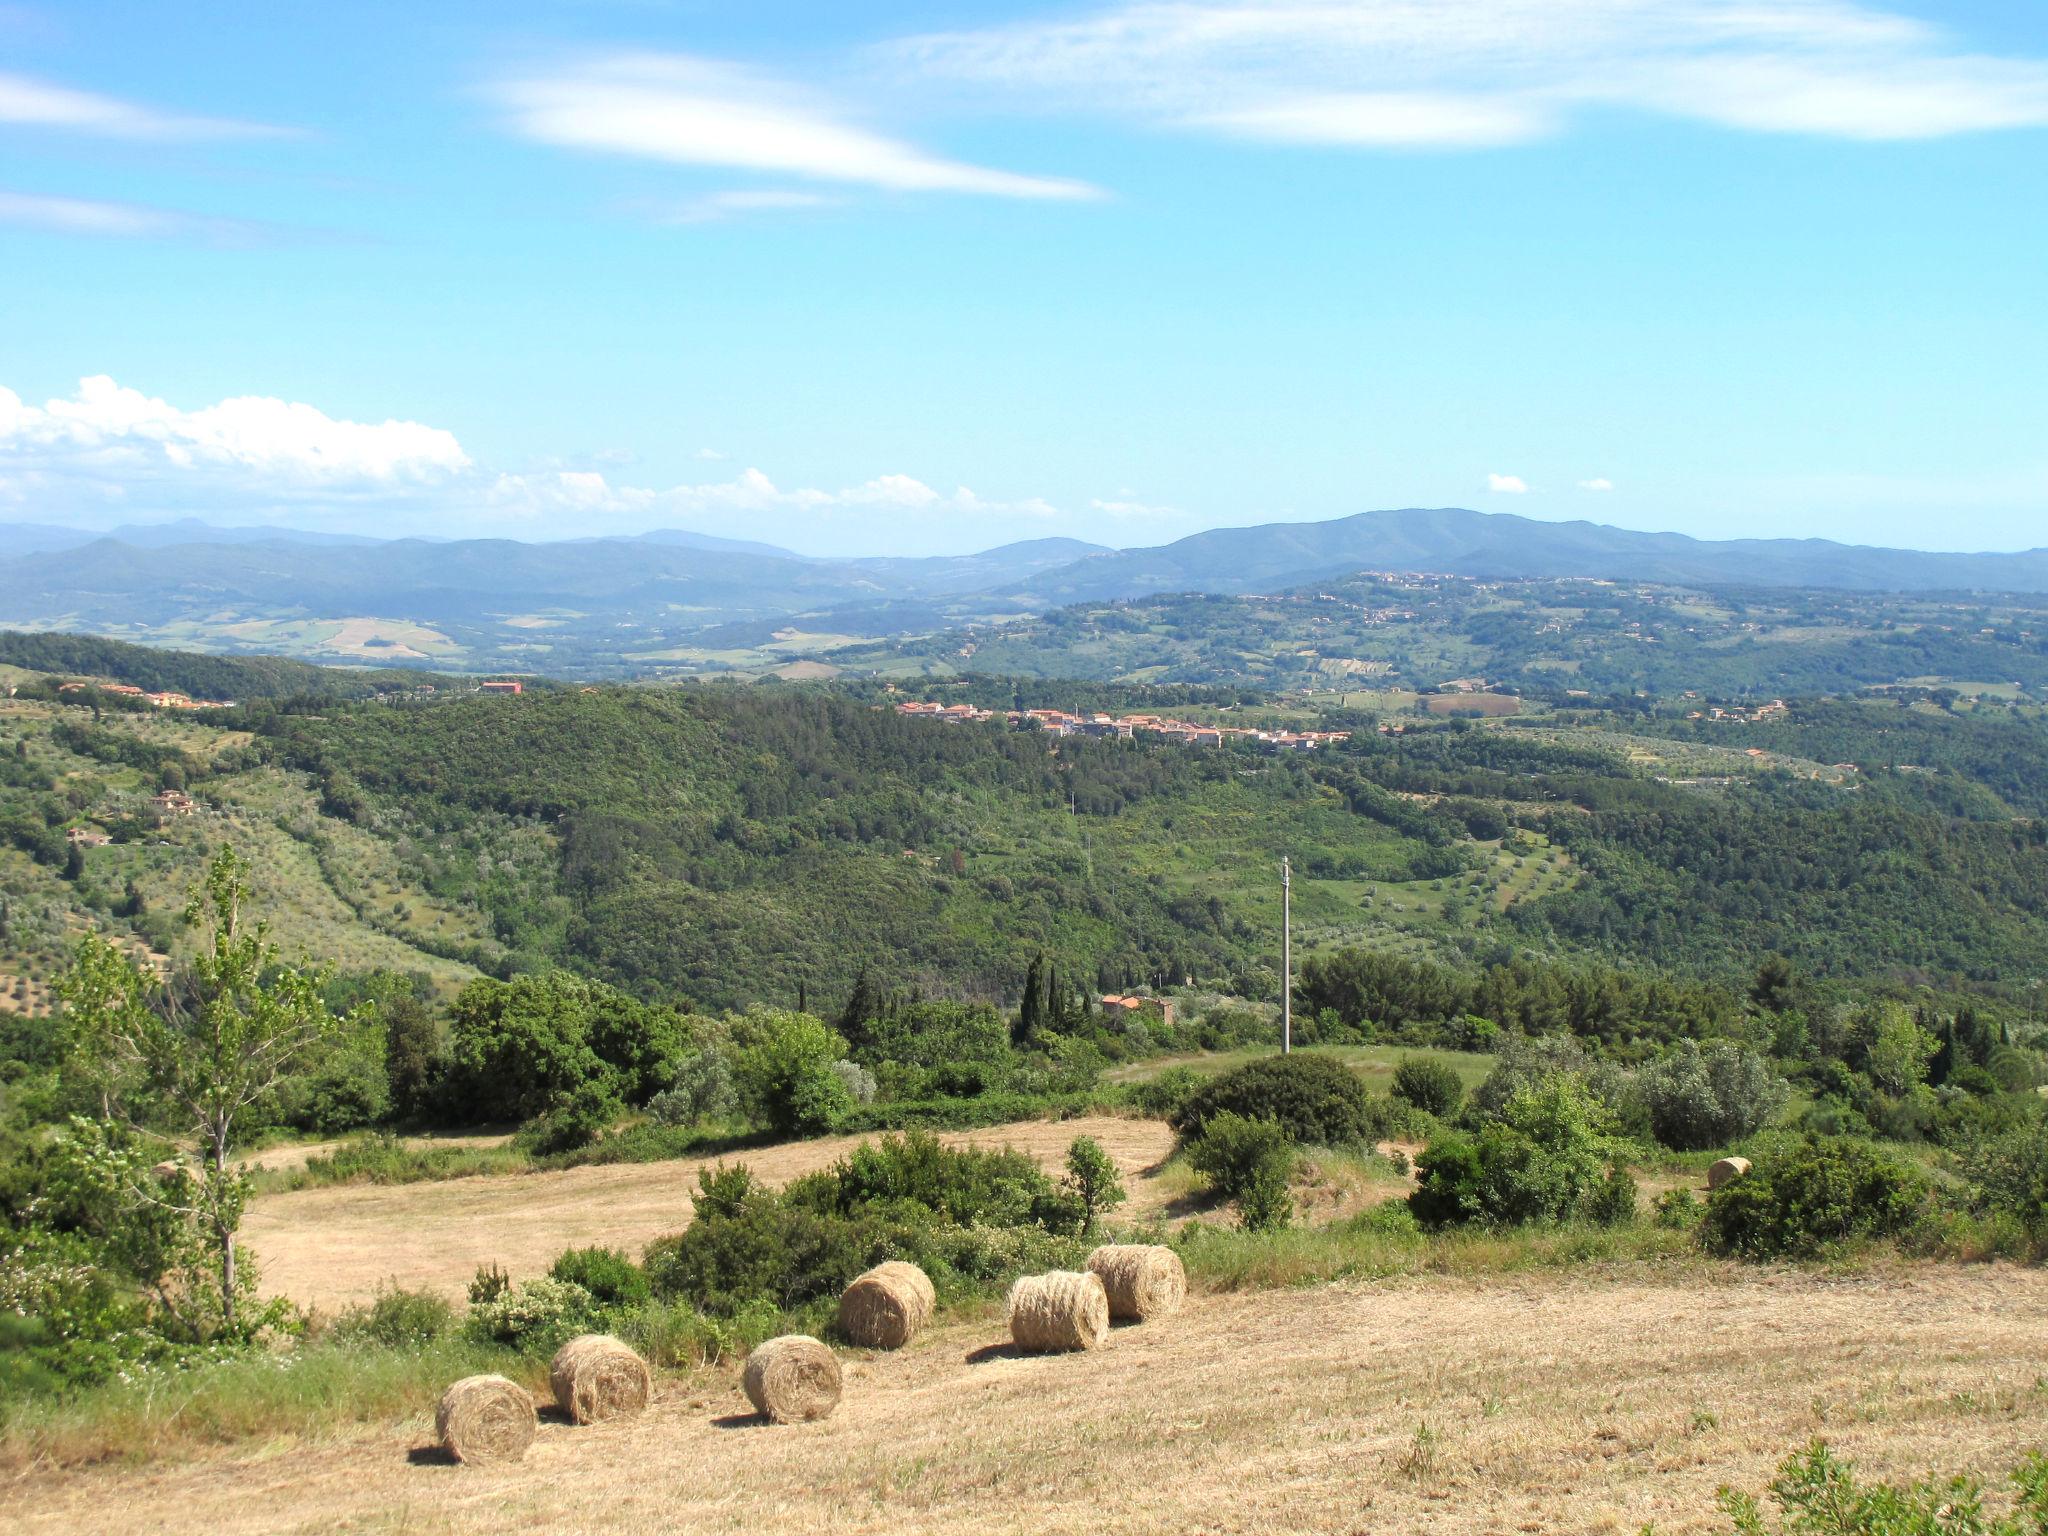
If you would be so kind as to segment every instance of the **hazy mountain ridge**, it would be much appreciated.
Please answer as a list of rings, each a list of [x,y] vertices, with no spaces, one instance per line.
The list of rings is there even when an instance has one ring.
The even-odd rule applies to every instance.
[[[720,648],[767,641],[790,646],[790,661],[851,637],[901,637],[1067,606],[1194,592],[1225,596],[1278,592],[1370,571],[1430,572],[1484,580],[1604,579],[1698,586],[1894,592],[1959,591],[2048,592],[2048,549],[2009,554],[1935,554],[1804,540],[1714,541],[1449,508],[1370,512],[1332,521],[1209,530],[1161,547],[1114,550],[1067,538],[1032,539],[962,556],[826,558],[684,530],[539,543],[510,539],[360,540],[281,529],[211,529],[183,523],[76,538],[50,525],[0,525],[0,626],[85,632],[224,651],[277,650],[370,662],[432,658],[470,667],[623,674],[717,664]]]

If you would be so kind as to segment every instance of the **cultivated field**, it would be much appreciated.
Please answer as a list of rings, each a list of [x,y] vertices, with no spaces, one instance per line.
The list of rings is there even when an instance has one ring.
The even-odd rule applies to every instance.
[[[261,1197],[251,1203],[242,1234],[259,1259],[264,1291],[329,1311],[371,1297],[382,1282],[438,1290],[459,1301],[478,1267],[495,1261],[516,1277],[541,1273],[565,1247],[604,1244],[637,1255],[649,1240],[688,1226],[699,1169],[720,1158],[602,1166],[399,1185],[333,1186]],[[1163,1209],[1173,1192],[1157,1170],[1172,1148],[1172,1133],[1160,1122],[1100,1116],[1060,1122],[1026,1122],[984,1130],[941,1135],[952,1146],[1016,1147],[1057,1173],[1074,1137],[1093,1135],[1118,1164],[1132,1201],[1118,1214],[1143,1215]],[[763,1181],[776,1186],[828,1166],[866,1137],[844,1137],[771,1145],[722,1158],[747,1164]]]
[[[799,1530],[818,1536],[1022,1533],[1610,1533],[1727,1531],[1712,1502],[1721,1484],[1759,1488],[1786,1452],[1821,1434],[1872,1473],[1896,1477],[1970,1469],[1992,1480],[2048,1434],[2040,1339],[2048,1335],[2048,1274],[2000,1267],[1902,1268],[1859,1277],[1695,1266],[1472,1279],[1442,1277],[1197,1298],[1173,1321],[1117,1332],[1099,1353],[1043,1359],[1011,1356],[995,1316],[945,1322],[898,1356],[851,1357],[841,1411],[818,1425],[768,1429],[751,1420],[730,1371],[664,1378],[644,1419],[584,1430],[548,1421],[524,1464],[486,1471],[446,1464],[423,1417],[309,1443],[279,1441],[178,1465],[25,1475],[1,1495],[17,1532],[267,1536],[328,1531],[718,1533]]]

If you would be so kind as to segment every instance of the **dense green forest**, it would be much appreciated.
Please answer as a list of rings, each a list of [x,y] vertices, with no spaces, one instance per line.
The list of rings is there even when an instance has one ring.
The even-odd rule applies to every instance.
[[[939,994],[1014,999],[1032,953],[1051,952],[1102,989],[1187,984],[1268,999],[1277,990],[1277,864],[1294,860],[1298,941],[1306,952],[1362,941],[1475,970],[1528,953],[1735,983],[1771,952],[1825,981],[1951,987],[2016,998],[2048,968],[2048,728],[2023,714],[1820,700],[1763,725],[1703,725],[1663,713],[1585,711],[1527,721],[1441,721],[1385,735],[1356,709],[1323,720],[1353,727],[1351,740],[1311,755],[1048,736],[1028,724],[948,725],[895,715],[884,696],[811,687],[552,690],[426,702],[268,701],[215,725],[19,699],[7,727],[0,835],[8,849],[9,940],[54,960],[68,911],[128,930],[157,949],[176,940],[163,908],[180,849],[207,842],[208,818],[164,819],[147,796],[168,783],[277,848],[353,934],[446,975],[569,967],[646,997],[711,1007],[842,995],[869,963]],[[1091,697],[1108,706],[1260,711],[1239,694],[1118,687]],[[73,846],[75,828],[105,832],[109,846]],[[1047,698],[1036,684],[1011,686],[1012,703]],[[993,681],[972,696],[1006,702]]]
[[[446,677],[403,669],[351,669],[327,667],[276,656],[226,657],[162,649],[81,634],[0,632],[0,663],[38,673],[127,684],[152,692],[175,691],[200,699],[241,701],[298,697],[329,699],[360,698],[424,683],[447,683]]]

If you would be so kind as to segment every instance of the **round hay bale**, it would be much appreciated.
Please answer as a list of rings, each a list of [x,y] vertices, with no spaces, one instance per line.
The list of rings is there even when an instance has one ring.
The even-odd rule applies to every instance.
[[[894,1350],[908,1343],[931,1317],[935,1308],[935,1292],[931,1280],[917,1265],[891,1260],[873,1268],[856,1278],[842,1295],[838,1316],[839,1327],[849,1340],[864,1348]]]
[[[1750,1161],[1744,1157],[1733,1156],[1717,1160],[1708,1171],[1708,1186],[1710,1191],[1717,1189],[1750,1171]]]
[[[652,1376],[647,1363],[631,1348],[611,1335],[587,1334],[571,1339],[558,1350],[550,1365],[550,1382],[558,1406],[576,1424],[590,1424],[617,1417],[637,1415],[646,1408],[652,1393]]]
[[[522,1460],[538,1429],[534,1402],[527,1391],[501,1375],[487,1374],[468,1377],[453,1383],[441,1396],[436,1419],[438,1435],[443,1448],[460,1461],[476,1465]]]
[[[841,1370],[835,1354],[818,1339],[804,1335],[788,1335],[765,1341],[748,1355],[743,1372],[743,1387],[756,1412],[776,1423],[806,1422],[829,1417],[839,1402],[842,1387]]]
[[[1022,1277],[1012,1286],[1007,1303],[1012,1342],[1021,1349],[1038,1352],[1086,1350],[1100,1346],[1108,1334],[1110,1318],[1109,1301],[1103,1282],[1095,1273],[1055,1271],[1043,1275]]]
[[[1112,1318],[1141,1321],[1168,1315],[1180,1309],[1186,1295],[1186,1276],[1182,1261],[1171,1248],[1161,1245],[1110,1244],[1097,1247],[1088,1257],[1085,1268],[1103,1282]]]

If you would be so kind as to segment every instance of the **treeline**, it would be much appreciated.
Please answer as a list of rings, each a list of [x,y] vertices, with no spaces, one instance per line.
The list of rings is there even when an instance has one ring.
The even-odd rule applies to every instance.
[[[1830,763],[1853,762],[1865,776],[1903,773],[1910,780],[1925,780],[1923,770],[1964,779],[1996,795],[2009,815],[2048,816],[2048,721],[2010,714],[1990,716],[1910,709],[1889,701],[1819,699],[1795,701],[1786,715],[1759,722],[1725,723],[1660,718],[1636,729],[1680,740],[1763,750]]]
[[[1626,970],[1593,962],[1554,961],[1528,955],[1469,969],[1362,948],[1348,948],[1306,960],[1293,989],[1298,1012],[1317,1030],[1343,1029],[1374,1038],[1443,1044],[1466,1050],[1490,1050],[1502,1035],[1574,1036],[1621,1054],[1682,1039],[1705,1039],[1735,1031],[1744,1017],[1744,997],[1726,987],[1659,972]]]
[[[227,657],[160,649],[80,634],[0,632],[0,662],[61,677],[102,678],[156,692],[177,691],[195,698],[236,701],[289,698],[356,699],[425,682],[447,684],[446,676],[420,671],[328,668],[275,656]]]

